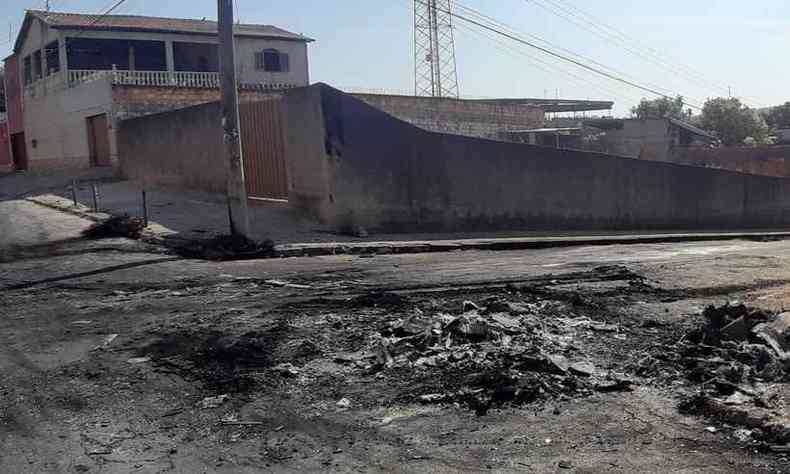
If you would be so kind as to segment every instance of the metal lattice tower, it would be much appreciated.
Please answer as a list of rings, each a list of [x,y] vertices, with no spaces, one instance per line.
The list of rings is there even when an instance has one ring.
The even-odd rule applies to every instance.
[[[451,10],[452,0],[414,0],[415,96],[448,97],[459,98],[459,90],[456,65],[454,37]]]

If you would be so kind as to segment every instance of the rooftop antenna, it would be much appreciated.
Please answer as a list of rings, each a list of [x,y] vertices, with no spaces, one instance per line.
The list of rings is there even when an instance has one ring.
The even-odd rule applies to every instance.
[[[452,21],[452,0],[414,0],[414,36],[415,96],[446,97],[459,98],[459,90],[456,63],[454,37]]]

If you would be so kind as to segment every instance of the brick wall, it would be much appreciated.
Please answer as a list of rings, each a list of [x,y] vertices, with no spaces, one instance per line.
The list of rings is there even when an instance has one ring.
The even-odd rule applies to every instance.
[[[778,177],[790,177],[790,146],[768,146],[766,147],[732,147],[710,148],[697,147],[675,148],[672,152],[670,160],[675,163],[736,171],[749,174]]]
[[[220,89],[193,88],[114,85],[113,90],[113,100],[116,109],[115,114],[116,120],[121,120],[169,111],[206,103],[220,101]],[[238,98],[242,102],[255,100],[262,97],[271,96],[271,92],[248,90],[241,90]]]
[[[544,122],[544,110],[538,107],[521,105],[504,105],[459,99],[369,94],[351,94],[357,98],[376,108],[411,124],[430,131],[481,138],[501,139],[501,132],[512,130],[522,130],[542,127]]]

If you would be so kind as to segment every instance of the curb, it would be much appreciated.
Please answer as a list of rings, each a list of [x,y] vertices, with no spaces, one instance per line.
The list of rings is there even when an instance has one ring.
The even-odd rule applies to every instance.
[[[638,235],[504,238],[415,241],[360,242],[299,243],[275,245],[273,258],[332,256],[337,255],[365,255],[414,254],[473,250],[486,251],[530,250],[579,246],[625,245],[737,240],[741,239],[764,240],[781,240],[790,238],[789,232],[738,232],[716,233],[682,233]],[[97,222],[110,218],[113,214],[88,212],[70,205],[66,206],[29,196],[25,200],[39,205]],[[172,247],[192,241],[174,236],[161,236],[149,231],[144,232],[142,240],[148,243]]]
[[[419,241],[355,243],[301,244],[283,244],[275,246],[275,257],[291,257],[345,255],[378,255],[478,250],[499,251],[586,246],[696,242],[705,241],[719,241],[743,239],[762,240],[780,240],[790,238],[790,232],[736,232],[732,233],[631,235],[613,236],[520,238]]]
[[[95,213],[82,210],[73,206],[63,206],[33,197],[29,197],[24,199],[26,201],[52,209],[63,212],[96,222],[100,222],[112,216],[103,212]]]

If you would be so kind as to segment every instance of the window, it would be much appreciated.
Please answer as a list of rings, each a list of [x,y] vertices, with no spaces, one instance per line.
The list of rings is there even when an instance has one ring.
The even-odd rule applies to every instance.
[[[25,85],[31,84],[33,80],[32,77],[32,61],[30,55],[24,57],[23,62],[24,77],[24,81]]]
[[[45,50],[46,74],[49,75],[59,72],[60,70],[59,53],[58,42],[54,41],[46,45]]]
[[[38,50],[33,53],[33,72],[34,80],[38,80],[42,78],[42,55],[41,50]]]
[[[273,49],[267,49],[257,53],[255,57],[256,63],[256,69],[271,72],[289,72],[289,58],[288,54],[280,52],[279,50]]]

